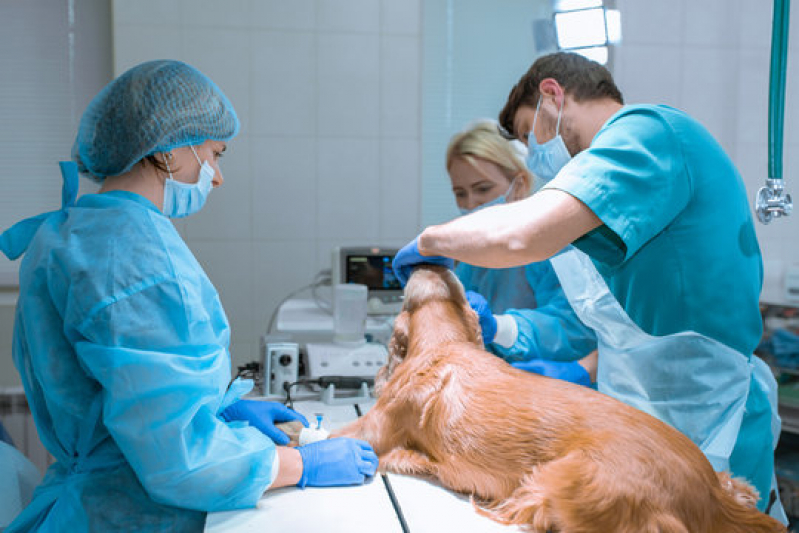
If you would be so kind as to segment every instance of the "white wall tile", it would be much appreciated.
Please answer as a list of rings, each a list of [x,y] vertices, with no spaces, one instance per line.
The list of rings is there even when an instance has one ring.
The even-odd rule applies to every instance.
[[[189,246],[218,292],[230,324],[233,343],[240,339],[245,344],[255,336],[254,323],[252,314],[253,304],[252,281],[254,272],[253,253],[249,241],[194,241]]]
[[[317,233],[320,238],[361,239],[374,241],[380,235],[379,196],[380,186],[378,150],[380,142],[370,139],[345,139],[322,139],[318,140],[317,197],[318,220]]]
[[[755,47],[769,48],[771,41],[773,2],[753,2],[745,1],[740,3],[740,20],[739,24],[740,28],[739,35],[740,43],[744,49]],[[792,22],[796,19],[792,15]]]
[[[249,140],[245,135],[232,139],[229,145],[228,152],[220,162],[220,167],[224,180],[223,184],[211,192],[202,210],[186,219],[186,234],[190,243],[200,240],[248,240],[252,238],[252,196]]]
[[[661,0],[618,0],[617,5],[621,13],[622,35],[622,46],[642,44],[680,44],[683,39],[684,28],[683,16],[685,8],[683,0],[671,0],[665,2]]]
[[[312,30],[316,23],[316,4],[314,0],[293,0],[289,3],[285,0],[255,0],[252,5],[251,22],[254,28],[267,29],[294,30]]]
[[[298,239],[311,240],[315,238],[317,225],[316,160],[316,143],[314,138],[298,137],[257,137],[252,140],[253,149],[251,153],[253,209],[253,235],[256,240],[287,240]]]
[[[737,133],[740,142],[765,142],[767,137],[769,68],[768,53],[765,49],[760,48],[746,49],[741,50],[740,55],[739,68],[737,72],[738,80],[737,84],[739,99],[738,105],[735,111],[739,115]]]
[[[756,142],[738,142],[736,148],[736,155],[731,157],[739,171],[746,185],[748,198],[753,199],[758,189],[764,185],[767,173],[767,143],[765,137]]]
[[[266,333],[269,322],[279,303],[293,292],[311,283],[318,271],[315,261],[315,241],[297,240],[257,242],[252,247],[254,276],[251,289],[253,296],[253,318],[255,339]],[[296,297],[308,297],[306,292]]]
[[[374,0],[317,0],[317,29],[324,31],[348,31],[376,33],[380,26],[380,4]]]
[[[364,34],[320,34],[318,38],[318,66],[317,89],[318,133],[322,136],[364,136],[373,137],[379,134],[379,77],[380,73],[379,56],[379,36]]]
[[[185,26],[194,28],[205,27],[223,28],[228,27],[246,27],[251,25],[251,0],[226,0],[222,3],[218,0],[183,0],[182,7],[182,21]],[[218,45],[218,41],[208,40]]]
[[[258,31],[253,33],[251,41],[251,63],[249,69],[252,77],[251,92],[252,97],[251,110],[252,131],[257,135],[278,135],[305,136],[314,135],[316,131],[316,55],[315,38],[312,34]]]
[[[420,0],[382,0],[380,7],[380,29],[385,34],[407,34],[418,35],[420,30],[421,20],[421,11]]]
[[[117,76],[141,62],[158,59],[173,59],[182,57],[182,39],[179,27],[166,29],[162,26],[148,25],[132,25],[120,24],[115,26],[114,33],[114,75]]]
[[[331,267],[331,246],[369,244],[402,246],[418,232],[420,75],[420,0],[403,2],[364,0],[236,0],[232,3],[215,3],[210,0],[167,0],[144,10],[121,6],[115,25],[117,63],[122,70],[148,59],[168,57],[190,62],[212,78],[230,98],[243,125],[221,165],[226,182],[212,193],[204,210],[191,217],[175,223],[218,289],[231,322],[233,368],[259,357],[259,340],[276,305],[288,293],[311,282],[319,269]]]
[[[396,240],[405,244],[415,237],[421,230],[419,209],[421,204],[420,183],[420,148],[418,139],[383,139],[380,146],[381,179],[380,184],[380,213],[381,221],[380,241]]]
[[[241,123],[240,135],[246,135],[251,127],[250,114],[250,71],[247,67],[250,54],[250,40],[247,34],[234,29],[185,27],[183,31],[183,53],[181,59],[194,66],[216,83],[231,102]],[[216,43],[211,47],[207,46],[209,42]]]
[[[381,42],[380,67],[380,134],[385,137],[404,136],[418,136],[420,131],[421,97],[419,39],[412,36],[384,36]]]
[[[616,67],[616,80],[627,104],[641,103],[651,103],[668,104],[680,108],[680,95],[683,79],[683,65],[680,48],[666,45],[625,45],[619,48],[617,56],[618,60]]]
[[[738,97],[738,55],[736,50],[728,48],[694,47],[685,46],[683,50],[683,72],[681,97],[682,109],[702,123],[721,144],[727,153],[734,153],[737,141]]]
[[[704,0],[700,1],[687,1],[685,5],[684,18],[685,43],[695,45],[709,45],[713,46],[726,45],[735,45],[739,42],[740,8],[740,4],[749,0]]]
[[[173,28],[182,21],[183,17],[181,7],[181,0],[138,0],[134,2],[127,0],[113,0],[112,7],[112,14],[115,24],[126,25],[134,24],[149,25],[165,25]]]

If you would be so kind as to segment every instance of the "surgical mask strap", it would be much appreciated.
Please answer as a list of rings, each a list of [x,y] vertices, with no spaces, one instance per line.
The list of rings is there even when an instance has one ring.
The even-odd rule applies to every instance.
[[[535,137],[534,131],[542,100],[543,96],[544,95],[540,95],[537,104],[533,122],[531,130],[532,135]],[[561,121],[564,104],[560,106],[560,107],[556,125],[556,132],[555,137],[559,136],[559,129]],[[535,139],[536,144],[538,144],[537,139]],[[528,143],[529,141],[529,135],[528,137]]]
[[[195,150],[193,146],[190,145],[190,148],[195,156],[195,157],[202,168],[202,164],[203,164]]]
[[[163,153],[164,164],[166,165],[169,176],[169,179],[174,179],[172,175],[171,168],[168,162],[168,160],[172,158],[171,157],[167,157],[168,153]]]

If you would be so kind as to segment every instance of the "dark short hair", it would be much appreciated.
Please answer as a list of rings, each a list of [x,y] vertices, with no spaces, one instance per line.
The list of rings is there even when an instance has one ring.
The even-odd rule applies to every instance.
[[[511,90],[507,101],[499,116],[499,124],[509,132],[513,133],[513,121],[519,107],[524,105],[536,107],[539,97],[539,86],[541,81],[547,78],[553,78],[563,87],[565,92],[579,102],[605,98],[609,98],[623,105],[623,98],[610,73],[604,66],[579,54],[568,52],[557,52],[539,57]]]

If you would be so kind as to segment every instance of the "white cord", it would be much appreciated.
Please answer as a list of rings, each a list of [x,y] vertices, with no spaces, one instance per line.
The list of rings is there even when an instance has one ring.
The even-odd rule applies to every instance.
[[[280,301],[271,314],[267,330],[267,334],[272,333],[276,317],[281,306],[287,301],[301,292],[310,288],[312,292],[315,301],[318,306],[328,312],[332,313],[332,307],[329,302],[325,302],[316,295],[316,289],[317,287],[331,284],[330,269],[321,269],[316,275],[313,282],[307,285],[301,287],[292,292]],[[327,308],[320,304],[320,301],[326,303]]]

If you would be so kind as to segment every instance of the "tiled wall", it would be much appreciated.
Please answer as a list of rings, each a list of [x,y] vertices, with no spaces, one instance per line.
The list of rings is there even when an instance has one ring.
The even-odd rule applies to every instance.
[[[751,202],[767,176],[768,94],[772,9],[772,2],[744,0],[616,0],[622,14],[623,42],[616,52],[615,75],[628,103],[648,102],[665,103],[685,110],[702,122],[721,143],[738,167],[746,183]],[[799,211],[790,217],[777,220],[766,226],[756,223],[766,271],[763,300],[782,302],[783,275],[787,265],[799,263]],[[785,113],[783,174],[788,191],[799,201],[799,95],[797,84],[799,80],[799,11],[793,9],[791,16]]]
[[[117,73],[147,59],[170,57],[191,62],[215,80],[231,98],[242,120],[242,131],[222,163],[226,180],[201,213],[177,224],[219,290],[233,327],[233,359],[237,365],[258,358],[258,341],[276,304],[288,293],[308,283],[321,268],[329,267],[331,245],[372,243],[402,245],[420,230],[420,144],[422,48],[421,25],[422,0],[138,0],[113,2],[115,66]],[[628,102],[664,102],[681,108],[696,116],[717,137],[739,167],[752,197],[765,179],[767,167],[767,105],[772,3],[766,0],[616,0],[623,20],[623,42],[616,52],[614,72]],[[778,300],[785,265],[799,262],[799,211],[791,217],[757,228],[766,263],[765,299]],[[786,107],[784,174],[788,190],[799,199],[799,163],[798,96],[799,11],[793,10]],[[10,347],[12,308],[0,308],[0,341]],[[8,356],[0,367],[1,385],[19,383]]]
[[[179,229],[217,287],[232,325],[234,365],[258,358],[258,342],[277,303],[290,292],[311,282],[319,269],[331,267],[331,246],[345,244],[403,245],[418,233],[420,154],[420,0],[260,0],[210,1],[152,0],[132,2],[114,1],[115,69],[117,74],[144,60],[169,57],[189,62],[211,77],[233,102],[242,122],[242,133],[232,142],[222,163],[225,185],[213,192],[203,212],[178,223]]]

